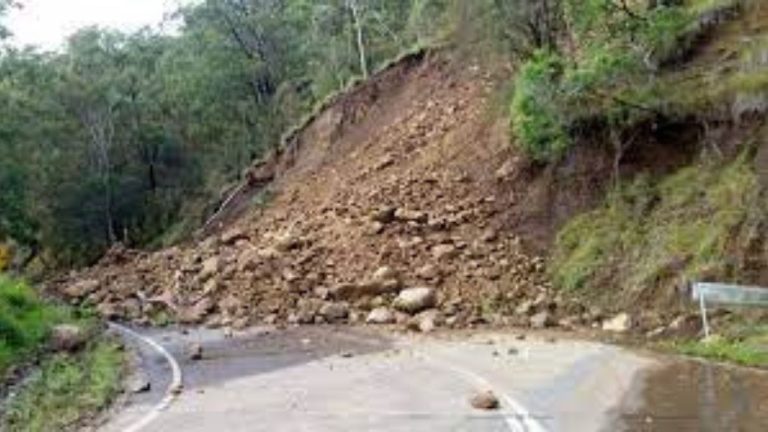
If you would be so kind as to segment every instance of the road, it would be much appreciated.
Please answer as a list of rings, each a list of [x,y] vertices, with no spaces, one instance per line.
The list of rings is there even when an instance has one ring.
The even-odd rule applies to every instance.
[[[104,432],[167,431],[203,432],[238,431],[581,431],[611,430],[617,420],[616,407],[633,391],[636,374],[654,362],[615,347],[580,341],[551,341],[528,338],[521,340],[510,334],[492,334],[420,336],[391,336],[363,329],[310,327],[278,331],[258,328],[228,339],[221,330],[150,330],[141,333],[162,345],[179,361],[183,374],[184,389],[167,408],[157,410],[172,379],[168,361],[153,348],[135,341],[152,382],[153,392],[137,395],[100,430]],[[477,411],[467,402],[471,395],[480,390],[492,390],[502,402],[500,411]],[[205,347],[202,361],[188,360],[185,351],[191,343]]]

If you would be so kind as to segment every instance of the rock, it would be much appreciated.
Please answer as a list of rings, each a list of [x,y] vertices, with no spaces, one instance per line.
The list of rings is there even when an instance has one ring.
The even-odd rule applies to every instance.
[[[437,245],[432,248],[432,253],[433,257],[437,260],[450,259],[456,257],[459,253],[458,249],[454,245],[450,244],[440,244],[442,245]]]
[[[472,396],[469,400],[471,406],[476,409],[481,410],[496,410],[500,408],[500,404],[499,400],[496,396],[491,390],[480,392]]]
[[[250,240],[249,236],[243,231],[239,228],[233,228],[228,230],[222,234],[221,239],[222,244],[228,245],[232,245],[236,244],[239,240]]]
[[[403,290],[395,300],[393,304],[394,308],[400,311],[411,314],[415,314],[422,311],[436,306],[437,302],[437,297],[434,289],[426,287],[420,287]]]
[[[378,307],[370,312],[366,319],[366,323],[371,324],[383,325],[384,324],[391,324],[395,322],[395,316],[389,308],[385,307]]]
[[[77,282],[66,287],[62,291],[63,294],[71,299],[80,300],[99,289],[100,285],[99,281],[92,279],[88,279]]]
[[[277,251],[282,252],[287,252],[291,250],[295,249],[299,247],[303,244],[302,240],[294,236],[290,233],[284,233],[275,237],[274,240],[273,246]]]
[[[384,266],[377,269],[372,276],[372,280],[376,282],[385,282],[391,280],[395,280],[399,279],[399,273],[392,268],[387,266]]]
[[[507,179],[511,177],[514,173],[515,165],[514,160],[508,160],[495,172],[495,176],[498,181],[502,181]]]
[[[52,350],[56,352],[73,352],[81,348],[85,344],[87,337],[83,329],[79,326],[68,324],[63,324],[53,327],[50,338],[50,345]]]
[[[325,303],[319,311],[319,314],[329,322],[337,322],[346,319],[349,315],[349,309],[346,305],[339,303]]]
[[[418,321],[418,330],[423,333],[429,333],[436,330],[439,313],[437,310],[429,310],[422,313],[417,317]]]
[[[550,313],[546,311],[542,311],[532,316],[529,321],[532,328],[537,329],[541,329],[549,327],[553,325],[554,323]]]
[[[182,309],[177,313],[179,322],[183,324],[201,324],[209,314],[215,305],[212,300],[208,298],[204,298],[194,305],[194,306]]]
[[[602,326],[602,330],[617,333],[624,333],[629,331],[633,326],[633,321],[630,315],[626,313],[620,313],[614,317],[609,320],[603,322]]]
[[[515,314],[518,315],[530,315],[534,310],[534,302],[529,300],[527,300],[519,304],[515,310]]]
[[[427,223],[428,219],[428,215],[423,212],[404,209],[400,208],[401,209],[397,209],[394,215],[395,219],[404,222]]]
[[[357,284],[351,283],[346,283],[335,286],[329,292],[330,297],[337,300],[344,300],[348,301],[355,300],[365,297],[374,297],[383,294],[397,292],[401,286],[399,279],[390,279],[383,281],[372,281]]]
[[[485,230],[481,237],[482,242],[490,243],[494,242],[499,239],[498,238],[498,233],[495,229],[490,228],[486,230]]]
[[[383,224],[389,224],[395,220],[395,214],[397,210],[395,207],[386,207],[380,209],[376,211],[371,215],[371,219],[375,222]]]
[[[203,359],[203,346],[197,343],[193,343],[188,346],[187,351],[187,359],[194,361],[198,361]]]
[[[128,380],[126,384],[127,391],[134,394],[145,393],[151,390],[151,383],[148,378],[146,374],[140,371],[138,371],[131,375]]]
[[[204,282],[220,272],[222,266],[222,262],[218,256],[213,257],[209,258],[203,262],[202,268],[199,274],[199,277],[202,282]]]
[[[116,304],[109,302],[105,302],[97,305],[96,310],[99,315],[105,319],[109,320],[113,320],[117,319],[122,318],[122,313],[120,308]]]
[[[419,278],[427,280],[432,280],[436,279],[440,277],[440,273],[437,267],[431,264],[426,265],[421,267],[417,269],[416,274]]]

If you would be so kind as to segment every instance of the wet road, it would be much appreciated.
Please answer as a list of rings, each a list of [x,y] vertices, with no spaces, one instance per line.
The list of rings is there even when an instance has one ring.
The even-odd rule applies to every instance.
[[[197,330],[184,334],[173,330],[145,332],[176,356],[184,373],[184,390],[172,404],[141,429],[134,428],[163,397],[169,369],[158,354],[142,347],[143,364],[150,370],[154,392],[136,397],[101,430],[106,431],[309,431],[585,431],[612,430],[623,421],[619,402],[641,395],[634,384],[637,373],[654,365],[653,361],[611,346],[571,341],[518,340],[513,335],[477,334],[471,336],[393,337],[358,329],[311,328],[277,331],[257,330],[228,339],[219,330]],[[474,410],[467,401],[475,391],[492,389],[501,401],[501,410],[489,412]],[[183,351],[192,342],[204,346],[203,360],[189,361]]]

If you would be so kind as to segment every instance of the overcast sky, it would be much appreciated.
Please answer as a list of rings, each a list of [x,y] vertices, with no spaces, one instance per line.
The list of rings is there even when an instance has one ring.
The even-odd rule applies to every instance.
[[[6,24],[14,35],[12,42],[16,46],[35,45],[47,50],[57,49],[68,36],[83,26],[96,25],[128,31],[136,30],[146,25],[156,25],[161,23],[166,13],[174,11],[180,4],[190,3],[197,0],[20,0],[24,7],[19,10],[11,10],[6,20]]]

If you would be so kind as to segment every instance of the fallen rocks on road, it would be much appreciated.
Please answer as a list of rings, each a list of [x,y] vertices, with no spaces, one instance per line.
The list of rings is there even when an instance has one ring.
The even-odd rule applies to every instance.
[[[400,293],[393,303],[393,307],[398,310],[410,314],[414,314],[435,307],[437,303],[437,297],[434,288],[422,287],[403,290]]]
[[[621,313],[608,320],[603,322],[602,329],[605,331],[617,333],[625,333],[632,329],[633,325],[633,319],[629,314],[625,313]]]
[[[479,392],[471,397],[469,400],[470,405],[474,408],[480,410],[496,410],[500,408],[500,402],[496,395],[491,391],[491,390]]]
[[[194,361],[198,361],[203,359],[203,349],[202,345],[197,343],[192,343],[187,348],[187,359]]]
[[[391,324],[395,322],[395,316],[389,308],[385,307],[378,307],[371,311],[366,319],[366,323],[371,324],[383,325],[387,324]]]

